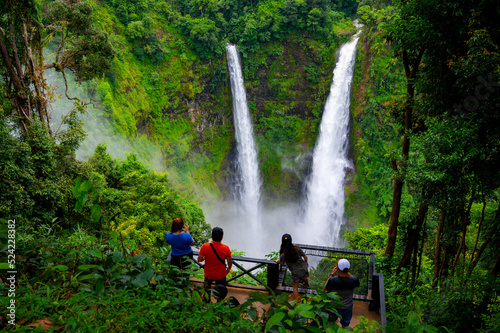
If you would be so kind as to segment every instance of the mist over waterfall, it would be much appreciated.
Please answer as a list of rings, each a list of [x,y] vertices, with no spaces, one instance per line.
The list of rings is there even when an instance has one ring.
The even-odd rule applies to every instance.
[[[238,51],[236,45],[227,44],[227,58],[233,102],[233,111],[236,141],[237,143],[237,179],[234,190],[233,189],[237,205],[238,223],[241,231],[242,227],[251,232],[260,233],[261,224],[260,213],[260,193],[262,181],[260,177],[257,156],[257,151],[253,133],[253,128],[248,108],[244,83]]]
[[[359,38],[355,36],[353,40],[343,45],[340,49],[339,57],[333,73],[333,80],[323,113],[319,134],[313,154],[312,171],[307,184],[307,196],[305,210],[303,233],[301,237],[301,242],[313,245],[332,246],[338,246],[340,229],[344,221],[344,184],[346,171],[351,167],[347,154],[349,134],[350,100],[350,94],[355,62],[356,46]]]

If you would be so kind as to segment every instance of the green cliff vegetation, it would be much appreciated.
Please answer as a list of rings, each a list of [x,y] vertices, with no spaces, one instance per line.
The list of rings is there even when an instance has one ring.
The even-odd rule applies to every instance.
[[[106,31],[117,54],[110,69],[104,77],[94,81],[89,89],[96,92],[102,101],[101,109],[112,121],[115,131],[127,136],[144,135],[159,146],[172,179],[185,195],[201,200],[209,200],[210,194],[228,195],[226,180],[228,169],[227,157],[233,144],[232,109],[225,56],[225,43],[237,43],[242,55],[248,98],[259,144],[265,192],[280,201],[298,195],[297,188],[289,185],[299,182],[292,173],[282,173],[282,165],[293,162],[294,155],[308,151],[314,143],[323,103],[327,94],[333,66],[335,48],[355,30],[347,16],[355,13],[355,2],[347,2],[340,6],[327,2],[320,3],[296,1],[259,1],[252,3],[233,1],[210,2],[118,1],[90,2],[98,9],[94,13],[96,24]]]
[[[282,296],[256,296],[236,310],[223,303],[207,306],[196,289],[186,288],[190,281],[164,261],[169,250],[163,239],[173,218],[182,217],[189,225],[197,246],[208,240],[210,228],[199,205],[230,195],[227,184],[234,147],[231,97],[225,53],[226,43],[236,43],[241,53],[246,87],[257,142],[265,202],[271,206],[299,198],[330,85],[336,49],[356,31],[352,19],[358,18],[363,28],[358,47],[352,98],[351,156],[355,166],[346,186],[346,238],[350,248],[376,252],[378,272],[385,273],[388,332],[494,332],[499,330],[500,214],[500,122],[499,115],[500,11],[494,0],[476,0],[462,3],[424,0],[399,1],[229,0],[8,0],[0,9],[0,234],[2,253],[16,258],[18,305],[16,329],[29,330],[25,324],[47,322],[55,329],[67,331],[131,331],[228,332],[346,331],[329,322],[327,313],[337,296],[323,294],[291,304]],[[121,140],[137,151],[116,159],[112,142],[90,145],[84,138],[100,139],[97,123],[111,126],[109,141]],[[262,318],[251,308],[252,300],[272,306]],[[3,258],[0,291],[9,291]],[[378,325],[364,321],[354,331],[373,331]],[[16,251],[6,246],[12,233],[15,224]],[[79,147],[85,147],[85,161],[75,158]],[[160,163],[154,172],[151,157],[156,155]],[[83,126],[82,119],[90,115],[92,125]],[[202,272],[194,269],[186,273],[200,277]],[[9,300],[2,297],[0,305],[7,308]],[[0,315],[3,327],[9,318]]]

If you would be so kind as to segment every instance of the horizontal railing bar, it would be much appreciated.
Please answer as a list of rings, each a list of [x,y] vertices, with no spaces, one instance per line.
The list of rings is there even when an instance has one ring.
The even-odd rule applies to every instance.
[[[367,295],[353,294],[353,298],[354,300],[365,301],[373,301],[373,298]],[[302,288],[300,287],[298,288],[299,292],[311,294],[318,294],[318,292],[314,289]],[[281,286],[276,289],[279,290],[289,292],[293,292],[293,287],[287,286]]]
[[[375,254],[375,252],[371,251],[357,250],[351,249],[337,248],[320,246],[301,244],[295,244],[297,245],[304,249],[316,250],[328,252],[335,252],[351,254],[355,254],[366,255],[368,256],[372,254]]]
[[[244,257],[236,256],[232,256],[232,261],[235,266],[239,268],[242,272],[234,276],[227,280],[227,282],[234,281],[245,274],[249,276],[260,284],[267,287],[266,284],[251,273],[250,272],[256,269],[260,268],[265,265],[280,265],[272,260]],[[259,264],[248,269],[246,269],[237,262],[245,262],[254,263]],[[193,255],[199,255],[199,251],[193,251]],[[199,263],[195,260],[198,265],[202,268],[202,263]]]
[[[252,274],[249,272],[252,271],[254,269],[261,267],[263,264],[256,266],[249,270],[245,270],[244,267],[243,267],[236,262],[234,262],[235,266],[242,270],[243,272],[238,275],[233,277],[226,281],[228,282],[233,281],[242,276],[246,274],[253,278],[255,280],[259,283],[265,286],[265,283],[263,282]]]
[[[275,261],[266,259],[260,259],[247,257],[233,256],[232,255],[232,259],[233,261],[237,260],[236,261],[248,262],[265,264],[278,265]],[[193,251],[194,256],[199,254],[199,251]]]

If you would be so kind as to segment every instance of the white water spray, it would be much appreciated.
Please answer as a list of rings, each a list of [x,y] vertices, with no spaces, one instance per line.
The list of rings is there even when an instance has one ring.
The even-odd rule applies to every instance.
[[[319,136],[313,155],[312,171],[307,187],[307,199],[303,231],[301,242],[306,244],[326,246],[338,246],[340,228],[344,222],[344,182],[346,170],[351,167],[347,155],[349,128],[350,93],[354,69],[356,49],[358,38],[356,35],[353,40],[343,45],[340,50],[339,58],[333,73],[333,80],[323,113]]]
[[[261,228],[260,205],[260,191],[262,183],[259,172],[256,146],[253,134],[253,128],[247,104],[245,87],[241,69],[239,54],[236,45],[227,44],[227,59],[230,78],[233,101],[233,110],[234,122],[237,145],[237,158],[239,173],[235,191],[238,204],[238,224],[240,228],[240,232],[251,232],[255,235],[260,234]],[[259,245],[254,242],[254,246]]]

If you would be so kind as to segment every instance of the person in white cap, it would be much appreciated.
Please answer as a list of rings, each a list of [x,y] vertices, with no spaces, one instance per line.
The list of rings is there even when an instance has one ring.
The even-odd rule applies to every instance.
[[[338,293],[344,306],[336,309],[341,317],[340,322],[343,328],[349,326],[352,317],[353,303],[353,291],[356,287],[360,286],[360,282],[358,278],[349,273],[350,265],[349,261],[346,259],[340,259],[337,264],[337,266],[333,268],[332,272],[325,284],[324,289],[327,293],[333,291]],[[338,271],[339,275],[335,276]]]

